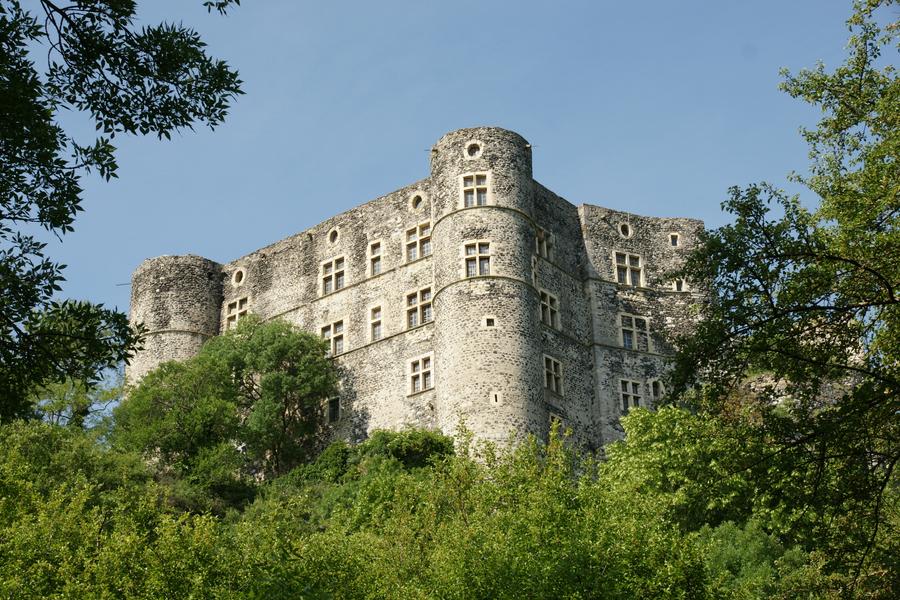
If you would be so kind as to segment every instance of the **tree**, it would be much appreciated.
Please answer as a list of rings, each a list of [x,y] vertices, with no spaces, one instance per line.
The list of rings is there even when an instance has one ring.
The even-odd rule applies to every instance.
[[[851,33],[847,62],[830,73],[822,65],[793,75],[785,71],[784,91],[821,109],[823,116],[816,128],[802,131],[810,146],[810,174],[792,176],[819,197],[819,206],[812,211],[767,183],[732,189],[722,208],[735,216],[734,223],[707,233],[700,249],[691,256],[681,276],[710,284],[710,304],[694,338],[682,340],[674,377],[676,391],[705,385],[694,405],[756,428],[771,447],[766,459],[783,467],[768,470],[764,486],[778,482],[805,517],[791,525],[808,529],[822,547],[833,550],[832,559],[858,571],[890,523],[886,516],[898,496],[890,491],[900,453],[900,243],[900,86],[890,61],[882,62],[882,53],[900,50],[898,22],[879,27],[878,16],[896,0],[858,1],[848,22]],[[761,374],[754,392],[738,392],[751,374]]]
[[[94,384],[102,371],[130,358],[142,334],[130,328],[125,315],[89,302],[53,299],[61,287],[63,266],[45,256],[45,246],[34,234],[40,228],[59,238],[71,230],[82,201],[81,176],[94,172],[107,179],[116,176],[115,149],[111,142],[117,134],[154,134],[161,138],[198,123],[214,127],[222,122],[233,99],[241,93],[239,76],[223,62],[207,56],[201,38],[186,26],[165,23],[138,29],[134,23],[137,3],[132,0],[81,0],[65,3],[41,0],[36,8],[24,9],[20,0],[0,0],[0,165],[0,327],[0,420],[31,415],[30,395],[40,385],[69,378]],[[61,111],[73,111],[90,119],[102,133],[94,142],[79,141],[65,131],[57,119]],[[239,0],[205,1],[207,9],[222,12]],[[48,63],[45,71],[39,71],[31,54]]]
[[[335,393],[337,377],[323,340],[280,321],[262,323],[252,317],[242,321],[237,328],[208,342],[197,357],[181,362],[167,362],[146,376],[114,411],[111,441],[115,447],[141,453],[154,463],[158,478],[171,482],[177,501],[193,509],[212,509],[220,512],[231,506],[240,506],[252,496],[253,482],[260,478],[272,479],[313,458],[322,443],[324,400]]]

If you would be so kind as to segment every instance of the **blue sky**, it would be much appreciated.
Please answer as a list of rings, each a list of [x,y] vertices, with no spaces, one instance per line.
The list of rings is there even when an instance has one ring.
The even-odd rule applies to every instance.
[[[815,110],[777,90],[780,68],[812,67],[818,59],[833,68],[843,60],[850,0],[625,2],[439,1],[323,2],[248,0],[225,17],[207,15],[199,0],[143,0],[139,15],[144,22],[179,21],[198,29],[213,54],[240,70],[246,94],[237,101],[227,122],[215,131],[187,131],[167,142],[151,138],[117,138],[120,179],[107,183],[95,178],[85,179],[85,210],[61,244],[51,244],[51,257],[68,265],[64,296],[88,299],[127,310],[130,273],[144,258],[164,254],[198,254],[224,263],[428,175],[428,149],[445,131],[490,124],[518,131],[534,145],[534,178],[575,204],[590,203],[647,215],[701,217],[711,228],[726,222],[718,207],[729,187],[766,179],[785,188],[787,172],[804,170],[809,161],[797,128],[817,122]]]

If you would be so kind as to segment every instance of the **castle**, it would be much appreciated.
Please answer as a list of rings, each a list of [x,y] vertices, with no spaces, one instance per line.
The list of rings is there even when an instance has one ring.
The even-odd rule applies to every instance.
[[[649,218],[590,205],[575,206],[533,180],[531,144],[513,131],[485,127],[452,131],[431,148],[431,176],[224,265],[198,256],[164,256],[143,261],[132,276],[131,319],[150,329],[144,347],[126,371],[130,381],[136,381],[163,361],[192,357],[206,340],[230,328],[250,312],[264,319],[280,318],[327,338],[342,375],[340,397],[327,400],[326,416],[340,437],[359,440],[376,428],[426,427],[452,434],[462,419],[477,438],[506,442],[511,433],[546,436],[552,420],[561,420],[585,446],[596,447],[622,436],[618,418],[634,406],[653,406],[665,392],[661,379],[672,349],[666,339],[691,327],[701,297],[684,282],[669,275],[695,243],[703,222],[681,218]]]

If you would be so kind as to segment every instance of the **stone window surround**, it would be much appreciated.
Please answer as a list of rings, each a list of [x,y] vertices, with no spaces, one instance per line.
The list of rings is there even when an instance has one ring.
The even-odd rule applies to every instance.
[[[673,248],[682,246],[681,239],[681,234],[678,232],[671,232],[667,234],[668,243],[669,247]]]
[[[677,278],[672,281],[672,291],[679,292],[686,292],[690,291],[686,281],[681,278]]]
[[[631,287],[645,287],[645,278],[643,257],[639,254],[618,250],[613,250],[611,258],[613,267],[613,281],[621,285]],[[620,281],[620,268],[625,269],[624,273],[625,281]],[[637,284],[633,283],[634,277],[634,271],[638,271],[638,280]],[[637,258],[638,263],[635,267],[630,259]],[[618,259],[619,255],[624,256],[624,262],[620,263]]]
[[[553,253],[555,246],[553,233],[541,227],[536,227],[535,248],[535,253],[540,257],[552,261]]]
[[[558,296],[545,289],[539,289],[540,305],[540,322],[545,325],[557,330],[561,330],[560,317],[560,305]]]
[[[403,314],[405,322],[404,330],[410,330],[434,321],[433,311],[433,286],[429,285],[418,289],[408,291],[403,294]],[[411,325],[410,315],[415,315],[415,324]],[[414,302],[410,303],[413,298]]]
[[[463,144],[462,152],[464,160],[474,160],[482,156],[484,149],[484,144],[481,140],[475,139],[470,139]],[[473,145],[477,145],[477,151],[470,154],[470,149]]]
[[[433,373],[434,367],[433,352],[429,352],[407,360],[407,379],[408,391],[407,396],[412,396],[427,392],[434,389],[434,380]],[[419,384],[419,389],[416,389],[416,382],[418,378]]]
[[[249,314],[250,296],[243,296],[225,304],[226,317],[224,321],[226,331],[232,329],[237,326],[238,322]]]
[[[620,402],[620,408],[623,415],[627,414],[631,408],[636,408],[641,406],[643,384],[640,381],[623,378],[619,378],[619,385],[617,389]]]
[[[633,237],[635,232],[634,226],[628,221],[623,221],[616,224],[616,230],[620,237],[625,239],[629,239]]]
[[[665,388],[662,382],[659,378],[655,378],[648,381],[649,398],[655,405],[665,394]]]
[[[346,288],[348,284],[348,262],[345,255],[339,255],[320,263],[318,283],[318,296],[321,297],[329,295]],[[330,290],[326,291],[326,280],[330,280],[331,285]],[[342,274],[341,286],[337,287],[339,273]],[[336,269],[339,260],[343,268]],[[330,271],[326,274],[326,267],[330,267]]]
[[[243,285],[246,280],[246,269],[243,267],[238,267],[233,271],[231,278],[231,283],[233,287],[238,287]]]
[[[649,317],[623,312],[619,312],[617,316],[618,342],[621,348],[631,351],[654,353],[652,338],[650,331],[650,321]],[[631,331],[631,347],[627,347],[625,340],[626,338],[625,331]],[[646,336],[646,349],[642,349],[640,339],[642,334]],[[638,319],[643,320],[645,325],[643,329],[639,327],[637,321]],[[622,322],[625,318],[630,318],[632,322],[630,326]]]
[[[384,302],[379,301],[367,307],[367,314],[369,326],[369,333],[368,337],[371,344],[381,340],[385,338],[384,323]],[[374,334],[376,322],[380,327],[381,334],[376,338]],[[378,310],[378,316],[376,319],[375,317],[374,311]]]
[[[480,322],[480,328],[483,329],[495,330],[500,329],[498,325],[499,321],[494,314],[488,315],[483,315]]]
[[[326,235],[326,239],[329,244],[336,244],[340,238],[340,234],[339,227],[336,226],[330,229]]]
[[[560,396],[564,396],[562,363],[555,358],[543,353],[542,362],[542,366],[544,373],[544,389],[556,395]]]
[[[482,206],[493,205],[494,201],[492,189],[492,171],[489,170],[485,171],[476,171],[464,173],[459,176],[459,209],[473,208],[477,208]],[[466,206],[465,199],[465,193],[467,189],[471,189],[475,193],[473,206]],[[485,201],[483,205],[479,205],[477,201],[477,188],[485,188]],[[466,178],[472,178],[474,184],[467,188],[465,185]],[[478,185],[477,177],[485,176],[485,181],[484,185]]]
[[[404,263],[408,264],[428,257],[432,255],[431,244],[431,239],[432,225],[430,220],[421,222],[414,226],[404,230],[404,236],[402,250],[403,251]],[[410,249],[414,250],[415,254],[415,258],[410,258]],[[424,252],[427,248],[428,252]]]
[[[338,423],[343,417],[343,408],[340,396],[335,396],[326,399],[324,404],[326,421],[330,424]]]
[[[496,246],[493,240],[488,239],[465,240],[461,245],[462,261],[462,271],[461,275],[463,279],[486,276],[492,275],[491,257],[495,255]],[[470,276],[468,272],[468,266],[470,261],[474,262],[475,273]],[[487,273],[482,273],[482,259],[487,259]],[[483,253],[481,251],[483,244],[487,244],[487,252]],[[467,253],[467,249],[474,246],[474,254]]]
[[[384,273],[384,252],[385,246],[383,241],[381,238],[369,241],[367,248],[367,277],[374,277]],[[375,257],[378,258],[379,269],[377,273],[374,272]],[[378,249],[378,253],[373,253],[373,247],[377,246]]]
[[[428,200],[428,195],[423,190],[417,189],[412,192],[409,197],[408,204],[409,210],[412,212],[420,212],[426,204]],[[418,197],[418,203],[416,200]]]
[[[318,330],[322,339],[326,339],[329,343],[329,356],[333,357],[344,354],[348,351],[349,347],[347,336],[349,329],[349,319],[345,316],[336,319],[328,323],[321,325]],[[337,338],[341,339],[341,351],[336,353]],[[335,325],[341,325],[339,335],[334,334]],[[326,338],[326,329],[328,334]]]

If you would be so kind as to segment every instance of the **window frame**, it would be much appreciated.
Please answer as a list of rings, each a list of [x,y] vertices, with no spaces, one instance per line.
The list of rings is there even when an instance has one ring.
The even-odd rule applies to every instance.
[[[434,389],[434,366],[433,351],[413,358],[407,361],[407,396],[410,396],[423,393]]]
[[[492,173],[489,169],[488,171],[473,171],[461,174],[459,177],[459,206],[461,209],[470,208],[476,208],[484,206],[493,205],[492,182]],[[468,205],[466,201],[466,193],[468,190],[472,191],[473,204]],[[479,202],[480,198],[479,191],[483,189],[484,193],[484,202]],[[467,181],[470,177],[473,183],[467,186]],[[479,183],[479,177],[484,177],[483,183]]]
[[[555,247],[555,242],[553,234],[548,230],[538,226],[536,227],[535,250],[536,255],[549,261],[553,259]]]
[[[346,255],[339,255],[320,263],[319,280],[319,296],[322,297],[335,293],[346,288],[348,284],[348,263]],[[341,275],[341,284],[338,288],[338,275]],[[336,268],[338,261],[341,261],[341,269]]]
[[[631,287],[645,287],[644,283],[645,279],[644,266],[642,255],[620,250],[615,250],[612,257],[613,269],[613,281],[620,285]],[[620,269],[624,269],[624,274],[625,281],[620,281]],[[638,274],[638,283],[634,284],[634,275],[636,271]],[[631,259],[637,258],[637,266],[633,265]],[[618,259],[620,255],[624,257],[624,262],[620,263]]]
[[[239,322],[250,314],[250,295],[235,298],[232,302],[225,303],[225,332],[236,328]]]
[[[345,316],[323,325],[319,329],[320,337],[328,341],[329,347],[328,356],[335,357],[349,352],[349,346],[347,334],[349,329],[348,325],[349,321]],[[340,324],[341,330],[335,334],[335,327]],[[337,346],[340,342],[340,352],[337,351]],[[329,335],[325,335],[327,329]]]
[[[542,363],[542,367],[544,374],[544,389],[558,396],[563,396],[563,370],[561,361],[547,354],[543,354]]]
[[[545,289],[539,289],[540,305],[540,322],[545,325],[557,331],[561,331],[560,306],[559,297]],[[545,306],[548,317],[548,319],[545,319]]]
[[[495,248],[493,240],[487,239],[465,240],[462,245],[463,265],[463,278],[467,279],[469,278],[491,276],[492,272],[491,259],[494,255],[492,248]],[[469,275],[469,263],[473,263],[474,273]],[[484,263],[487,265],[487,273],[482,272]],[[470,247],[474,249],[474,254],[468,254],[468,250]],[[486,252],[482,252],[482,246],[487,246]]]
[[[410,330],[424,325],[434,321],[433,306],[433,297],[432,286],[430,285],[417,290],[409,291],[403,295],[405,324],[405,329]],[[415,313],[415,324],[411,325],[410,316]],[[410,302],[413,297],[416,302]],[[430,317],[426,320],[426,316]]]
[[[367,307],[367,311],[369,327],[369,342],[377,342],[385,338],[384,329],[384,303],[379,303]],[[379,328],[379,334],[377,338],[375,335],[375,330],[376,324]],[[378,316],[376,319],[375,314],[376,309],[378,312]]]
[[[325,404],[325,419],[328,425],[333,425],[340,422],[344,415],[343,403],[340,396],[334,396],[326,399]],[[337,408],[336,412],[337,416],[332,419],[332,403],[335,403]]]
[[[432,252],[431,236],[432,230],[432,222],[430,221],[421,222],[410,228],[404,230],[403,254],[405,263],[411,263],[431,256]],[[414,250],[415,254],[415,258],[410,258],[410,249]],[[427,247],[428,253],[423,252]]]
[[[619,346],[626,350],[654,353],[654,349],[650,326],[650,318],[641,315],[637,315],[630,313],[620,312],[617,316],[617,325],[619,334]],[[642,333],[646,338],[646,349],[642,349],[640,343]],[[631,346],[626,345],[626,331],[630,332]],[[643,319],[645,327],[642,331],[639,327],[637,321]],[[623,319],[631,319],[631,326],[626,326]]]
[[[377,239],[369,242],[367,249],[367,277],[374,277],[382,274],[384,271],[383,262],[384,264],[384,244],[382,239]],[[378,265],[378,271],[376,272],[375,270],[376,260]],[[373,252],[373,248],[377,248],[377,252]]]
[[[644,384],[640,381],[620,377],[617,392],[620,407],[623,415],[627,415],[632,408],[639,408],[642,406],[641,402],[643,398],[642,393]]]

